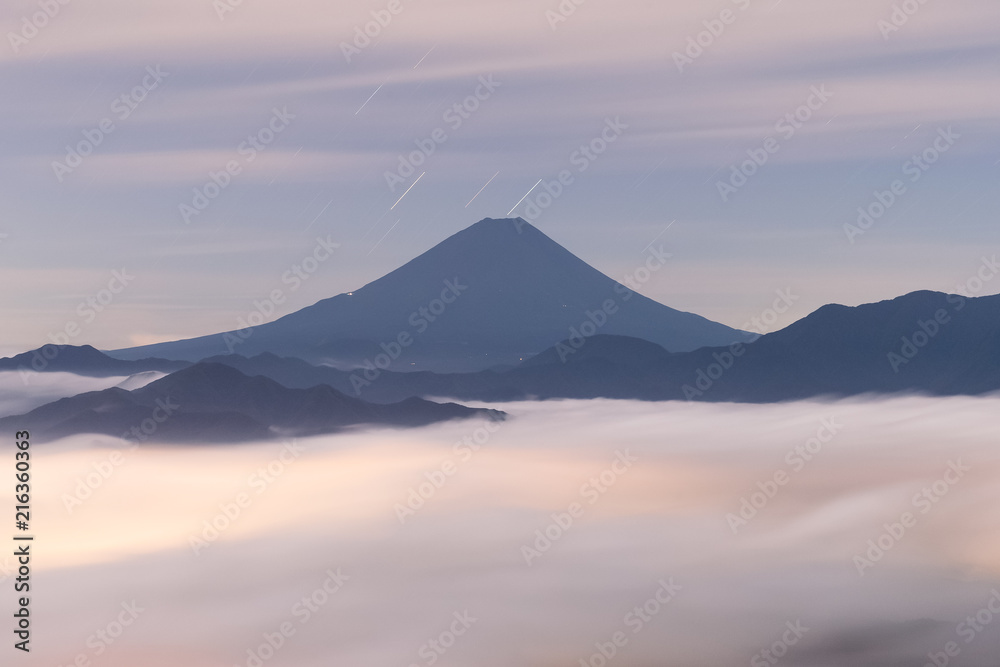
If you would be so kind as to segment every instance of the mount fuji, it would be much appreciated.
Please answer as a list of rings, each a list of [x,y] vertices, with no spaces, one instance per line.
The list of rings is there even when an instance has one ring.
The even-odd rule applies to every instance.
[[[377,365],[395,371],[428,370],[440,372],[471,372],[493,367],[513,365],[572,336],[575,331],[627,336],[649,340],[675,353],[710,346],[722,346],[747,338],[742,332],[693,314],[672,309],[637,293],[584,262],[523,219],[486,219],[458,232],[396,270],[354,291],[324,299],[313,305],[251,329],[113,351],[108,354],[125,361],[151,357],[192,362],[235,352],[247,356],[268,353],[347,368]]]

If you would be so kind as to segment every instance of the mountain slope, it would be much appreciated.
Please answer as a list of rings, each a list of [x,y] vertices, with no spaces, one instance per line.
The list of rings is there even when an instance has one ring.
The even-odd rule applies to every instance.
[[[793,387],[799,387],[799,393],[847,395],[865,392],[918,392],[932,394],[979,394],[1000,389],[1000,295],[972,298],[920,290],[891,300],[851,307],[827,305],[778,332],[765,336],[748,348],[746,369],[735,372],[733,381],[719,383],[722,393],[742,398],[750,394],[750,381],[763,389],[757,395],[767,401],[794,397]]]
[[[452,403],[442,404],[414,398],[390,404],[378,405],[347,396],[326,385],[313,386],[307,389],[289,389],[266,377],[249,377],[231,367],[220,364],[199,363],[132,391],[115,388],[82,394],[50,403],[23,415],[0,419],[0,428],[27,430],[41,441],[82,433],[93,433],[126,437],[132,440],[226,442],[328,433],[359,425],[419,426],[447,420],[477,416],[493,419],[503,418],[503,413],[493,410],[473,409]]]
[[[1000,296],[970,298],[923,291],[882,302],[851,307],[827,305],[786,328],[737,347],[704,348],[686,353],[672,353],[653,343],[629,337],[598,334],[583,341],[564,341],[509,370],[456,374],[383,372],[369,384],[359,386],[365,400],[390,401],[413,395],[445,396],[463,400],[520,400],[532,398],[630,398],[650,400],[685,400],[767,402],[813,397],[905,392],[939,395],[976,395],[1000,390]],[[350,393],[354,386],[347,371],[313,367],[298,360],[258,357],[249,360],[236,356],[219,360],[293,384],[322,378]]]
[[[590,266],[522,219],[486,219],[454,235],[391,273],[353,292],[333,297],[254,329],[245,340],[221,334],[112,352],[117,358],[132,359],[153,355],[193,361],[234,351],[249,357],[264,352],[350,367],[375,362],[378,354],[387,353],[382,365],[393,370],[466,371],[516,363],[570,336],[573,328],[590,327],[592,318],[602,322],[599,332],[643,338],[678,352],[710,345],[724,345],[741,338],[740,332],[693,314],[674,310],[629,290]],[[611,314],[596,315],[606,305]]]
[[[508,375],[521,378],[518,387],[526,395],[555,396],[579,396],[583,391],[593,396],[720,401],[771,402],[822,396],[848,396],[869,393],[917,393],[937,395],[976,395],[1000,390],[1000,295],[974,298],[924,291],[881,302],[853,307],[827,305],[786,328],[735,348],[706,348],[683,354],[665,355],[663,351],[642,348],[624,338],[605,342],[606,351],[596,361],[583,354],[566,355],[565,365],[548,352],[550,377],[562,376],[562,383],[526,382],[523,366]],[[617,375],[608,374],[601,384],[589,380],[596,363],[608,365]],[[614,355],[631,354],[629,365],[614,360]]]
[[[186,362],[154,358],[137,358],[133,360],[124,360],[111,357],[88,345],[75,346],[71,345],[46,345],[40,348],[7,358],[0,358],[0,371],[70,372],[79,375],[94,377],[124,376],[147,371],[171,372],[190,365]]]

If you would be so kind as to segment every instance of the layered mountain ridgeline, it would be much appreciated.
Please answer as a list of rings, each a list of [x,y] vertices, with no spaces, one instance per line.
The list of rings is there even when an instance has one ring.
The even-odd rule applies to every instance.
[[[570,341],[547,353],[545,361],[533,361],[534,367],[547,367],[553,376],[563,378],[557,387],[548,388],[548,395],[589,393],[613,397],[755,402],[772,402],[822,396],[849,396],[870,393],[916,393],[936,395],[976,395],[1000,390],[1000,296],[973,298],[923,291],[886,301],[854,307],[828,305],[782,330],[736,345],[672,355],[632,341],[608,340],[586,352],[593,341],[586,341],[578,352]],[[524,385],[525,394],[547,395],[539,379]],[[614,375],[597,380],[604,368]]]
[[[230,442],[331,433],[361,425],[408,427],[425,425],[448,420],[475,417],[501,419],[506,416],[501,411],[470,408],[452,403],[437,403],[413,397],[390,404],[375,404],[348,396],[326,385],[318,385],[303,389],[288,388],[266,377],[250,377],[229,366],[210,363],[199,363],[132,391],[116,388],[86,393],[52,402],[23,415],[0,419],[0,428],[28,430],[41,441],[82,433],[120,436],[133,441],[192,442]]]
[[[191,361],[234,352],[249,357],[265,353],[346,367],[372,364],[382,354],[390,359],[391,370],[431,370],[439,372],[467,372],[517,363],[565,339],[574,330],[596,326],[601,333],[644,338],[677,352],[727,344],[743,338],[743,333],[690,313],[680,312],[644,297],[588,265],[521,218],[515,219],[485,219],[450,237],[403,266],[357,290],[329,298],[276,320],[245,329],[185,340],[114,351],[111,356],[126,360],[152,356]],[[657,245],[640,261],[665,263],[667,257]]]
[[[907,392],[941,395],[975,395],[1000,390],[1000,296],[972,298],[922,291],[886,301],[854,307],[828,305],[780,331],[723,347],[707,347],[689,352],[671,352],[648,340],[603,334],[567,339],[509,369],[467,373],[401,372],[369,365],[348,370],[310,364],[300,359],[265,353],[249,357],[234,354],[208,358],[208,362],[237,369],[241,376],[264,376],[287,388],[305,390],[322,385],[348,396],[383,405],[417,396],[446,397],[464,400],[500,401],[539,398],[630,398],[650,400],[688,400],[770,402],[812,397]],[[103,365],[100,352],[86,350],[90,373],[98,373]],[[173,375],[149,386],[167,386]],[[109,367],[121,362],[104,357]],[[147,367],[137,360],[132,370]]]
[[[940,395],[975,395],[1000,390],[1000,296],[972,298],[922,291],[886,301],[854,307],[827,305],[783,330],[724,347],[708,347],[685,353],[669,352],[657,344],[636,338],[598,334],[565,340],[509,370],[460,374],[406,373],[360,368],[348,371],[310,365],[300,360],[264,355],[247,358],[237,355],[219,357],[214,360],[294,387],[322,382],[371,401],[392,401],[416,395],[492,401],[538,398],[630,398],[650,400],[688,400],[770,402],[812,397],[907,392]]]
[[[113,358],[88,345],[77,346],[48,344],[40,348],[7,358],[0,358],[0,371],[43,372],[68,372],[83,376],[98,377],[126,376],[147,371],[154,371],[169,373],[190,365],[190,362],[151,358],[145,358],[133,360],[124,360]]]

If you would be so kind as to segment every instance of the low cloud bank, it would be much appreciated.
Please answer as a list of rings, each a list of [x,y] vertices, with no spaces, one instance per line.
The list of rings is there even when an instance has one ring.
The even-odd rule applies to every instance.
[[[107,438],[76,437],[36,449],[36,648],[26,665],[69,665],[80,653],[104,667],[142,665],[478,665],[713,666],[726,664],[895,667],[943,660],[966,667],[992,666],[1000,650],[1000,496],[996,430],[997,398],[895,399],[758,405],[568,401],[504,404],[514,418],[500,425],[469,420],[414,430],[375,430],[267,445],[132,448]]]

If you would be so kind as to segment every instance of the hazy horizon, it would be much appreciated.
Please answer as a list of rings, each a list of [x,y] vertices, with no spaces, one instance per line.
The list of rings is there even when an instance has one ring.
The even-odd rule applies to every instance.
[[[753,334],[774,332],[782,329],[810,315],[813,311],[804,311],[797,304],[802,296],[787,288],[777,290],[762,301],[762,310],[739,324],[729,323],[733,328],[745,330]],[[995,254],[992,258],[982,255],[977,268],[988,268],[988,273],[974,271],[962,281],[949,288],[926,290],[912,290],[896,295],[889,295],[886,299],[918,291],[935,291],[967,297],[992,296],[991,281],[999,268],[995,261]],[[81,335],[65,336],[65,326],[49,333],[43,341],[30,343],[28,347],[18,347],[0,343],[0,357],[8,357],[51,344],[89,345],[107,351],[122,347],[102,347]],[[99,300],[80,303],[81,309],[76,314],[84,313],[84,322],[97,321],[105,312]],[[638,293],[643,293],[649,281],[634,281],[634,270],[620,279]],[[285,274],[295,283],[283,282],[287,284],[304,285],[312,274],[302,273]],[[240,328],[231,322],[228,329],[193,332],[183,338],[203,336]],[[161,339],[153,336],[148,338],[141,338],[139,344],[144,345],[177,340],[168,336]],[[289,309],[278,305],[273,313],[266,321],[272,321],[290,313]],[[79,327],[74,331],[80,331],[80,317],[71,317],[68,323],[75,323]],[[833,301],[840,305],[855,306],[871,302],[848,303]],[[782,307],[777,312],[768,306],[781,301]],[[662,265],[650,274],[654,282],[658,272],[664,270]],[[302,304],[305,308],[333,295],[319,297],[317,302]],[[761,313],[772,310],[768,317],[762,320]],[[115,306],[113,297],[109,307]],[[106,295],[110,290],[101,289]],[[413,256],[419,256],[426,248]],[[294,296],[294,288],[288,295]],[[1000,283],[995,286],[1000,291]],[[356,286],[355,291],[364,286]],[[701,315],[698,311],[689,311]],[[985,275],[985,280],[978,278]],[[300,279],[301,275],[309,278]],[[127,271],[124,276],[129,277]]]

